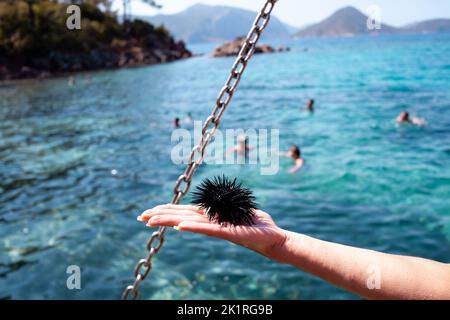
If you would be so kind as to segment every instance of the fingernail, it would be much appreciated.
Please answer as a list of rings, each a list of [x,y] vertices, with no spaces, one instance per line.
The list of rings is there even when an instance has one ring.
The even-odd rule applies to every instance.
[[[138,216],[137,217],[137,221],[142,222],[143,222],[143,219],[141,215],[140,215]]]
[[[178,230],[176,231],[181,231],[178,226],[174,226],[173,229]]]
[[[148,221],[147,226],[155,226],[157,225],[156,222],[158,219],[158,217],[153,217],[149,220]]]

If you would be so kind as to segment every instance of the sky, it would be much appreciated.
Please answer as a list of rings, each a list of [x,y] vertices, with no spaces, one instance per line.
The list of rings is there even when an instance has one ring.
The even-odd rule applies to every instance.
[[[355,7],[365,13],[370,5],[377,5],[381,10],[381,22],[395,26],[399,26],[418,21],[435,18],[450,18],[450,0],[279,0],[273,13],[284,22],[296,27],[302,27],[306,25],[320,21],[330,15],[339,8],[350,5]],[[199,3],[214,5],[225,5],[244,8],[256,11],[262,6],[265,0],[156,0],[164,7],[159,10],[152,8],[138,0],[132,0],[132,12],[136,15],[154,15],[160,13],[167,14],[171,14],[179,12],[194,4]],[[114,9],[121,11],[121,0],[115,0]]]

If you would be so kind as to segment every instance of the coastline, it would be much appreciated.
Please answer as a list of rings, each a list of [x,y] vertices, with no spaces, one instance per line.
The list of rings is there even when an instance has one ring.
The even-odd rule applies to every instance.
[[[87,76],[94,73],[101,72],[135,69],[142,68],[150,66],[162,65],[181,61],[186,60],[190,58],[196,57],[194,54],[193,56],[174,60],[165,62],[155,63],[142,64],[118,67],[114,67],[94,69],[71,71],[61,71],[52,73],[48,73],[35,77],[18,78],[4,79],[0,79],[0,87],[5,87],[11,85],[32,83],[41,80],[61,79],[62,78],[82,76],[82,75]]]
[[[24,57],[18,57],[8,58],[0,56],[0,83],[4,84],[6,82],[30,79],[46,79],[81,72],[122,69],[123,68],[129,68],[166,63],[189,58],[193,56],[191,52],[187,49],[184,43],[180,41],[171,43],[168,47],[155,49],[150,49],[137,46],[132,46],[122,49],[108,48],[92,50],[86,53],[71,53],[51,52],[45,57],[33,57],[29,60]],[[28,60],[24,64],[23,60]]]
[[[183,58],[165,62],[133,65],[128,66],[104,68],[83,70],[71,71],[61,71],[52,73],[48,73],[35,77],[18,78],[6,79],[0,79],[0,87],[6,87],[11,85],[24,84],[22,85],[31,84],[40,80],[50,80],[66,78],[72,77],[87,76],[99,72],[103,72],[125,70],[129,70],[147,67],[152,66],[162,65],[181,61],[196,57],[196,55],[192,55],[191,57]]]

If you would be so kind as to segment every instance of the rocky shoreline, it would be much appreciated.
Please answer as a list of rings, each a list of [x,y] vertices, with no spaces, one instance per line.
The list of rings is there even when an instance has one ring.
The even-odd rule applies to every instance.
[[[160,47],[151,49],[140,46],[129,41],[120,48],[112,47],[97,48],[87,52],[78,53],[50,52],[44,57],[37,57],[27,58],[19,56],[10,57],[0,56],[0,81],[36,78],[45,78],[67,73],[132,67],[170,62],[191,57],[192,53],[188,50],[183,42],[173,42]]]
[[[93,49],[87,52],[75,53],[71,53],[55,51],[49,52],[45,57],[35,57],[27,58],[19,56],[9,57],[0,55],[0,81],[7,81],[25,79],[39,79],[77,72],[134,67],[171,62],[192,57],[193,55],[182,41],[177,42],[172,40],[164,43],[160,43],[157,47],[147,48],[139,45],[139,43],[131,40],[121,43],[120,46],[108,47],[105,46]],[[210,55],[212,57],[223,57],[236,56],[239,52],[246,37],[240,37],[232,41],[228,41],[216,48]],[[274,48],[271,46],[263,44],[257,46],[255,50],[255,54],[273,53],[290,51],[290,48],[284,47]]]

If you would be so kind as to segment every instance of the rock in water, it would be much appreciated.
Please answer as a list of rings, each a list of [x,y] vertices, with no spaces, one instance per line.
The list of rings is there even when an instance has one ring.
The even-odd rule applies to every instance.
[[[221,46],[217,47],[211,54],[212,57],[219,57],[236,56],[239,52],[246,38],[244,37],[240,37],[234,40],[226,42]],[[257,45],[255,50],[255,54],[264,53],[272,53],[277,52],[288,51],[289,49],[281,47],[277,50],[272,47],[268,45]]]

